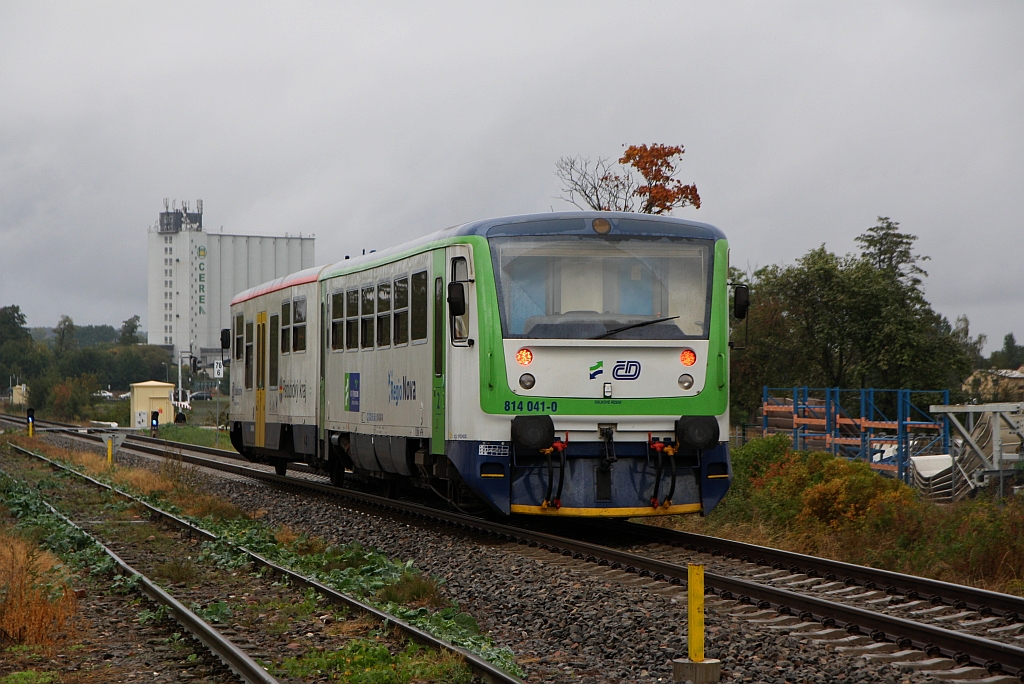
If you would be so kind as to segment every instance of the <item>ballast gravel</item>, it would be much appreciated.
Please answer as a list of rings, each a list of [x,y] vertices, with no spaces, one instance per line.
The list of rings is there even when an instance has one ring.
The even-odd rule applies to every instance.
[[[496,543],[442,529],[426,528],[348,508],[341,502],[320,496],[290,494],[260,484],[210,479],[209,492],[225,497],[248,511],[265,511],[262,520],[323,537],[333,543],[357,542],[403,560],[410,559],[424,571],[444,579],[447,593],[475,618],[496,643],[513,649],[530,682],[596,682],[672,681],[671,660],[686,654],[686,603],[657,592],[653,586],[630,586],[634,579],[622,573],[595,572],[594,564],[565,564],[553,553],[550,561],[522,554],[523,548],[514,544]],[[722,659],[723,680],[769,684],[791,682],[877,682],[900,684],[930,681],[926,675],[899,672],[890,666],[842,655],[799,634],[783,634],[753,625],[738,618],[709,611],[706,617],[707,633],[706,657]]]
[[[339,544],[357,542],[399,559],[412,560],[421,569],[444,580],[446,593],[475,618],[497,645],[510,647],[529,682],[598,684],[608,682],[672,682],[671,659],[686,657],[686,604],[656,591],[666,584],[648,585],[624,573],[607,573],[592,564],[566,561],[554,554],[538,554],[519,545],[480,539],[455,530],[415,526],[401,520],[349,508],[343,501],[316,494],[298,494],[204,470],[210,476],[204,485],[208,492],[225,498],[247,511],[259,512],[264,522],[283,525]],[[831,645],[812,643],[813,639],[798,633],[786,634],[710,608],[706,614],[706,657],[722,660],[722,681],[773,684],[863,683],[910,684],[936,681],[923,672],[910,672],[836,652]],[[152,458],[124,453],[118,459],[139,466],[154,467]]]

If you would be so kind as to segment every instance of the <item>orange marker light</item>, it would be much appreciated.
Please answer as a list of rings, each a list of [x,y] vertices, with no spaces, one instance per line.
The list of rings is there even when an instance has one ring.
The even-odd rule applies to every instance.
[[[680,355],[680,360],[683,365],[688,367],[694,365],[697,359],[697,355],[693,350],[689,349],[684,349]]]
[[[521,348],[516,353],[516,359],[517,363],[523,366],[529,366],[533,359],[533,354],[531,350],[527,348]]]

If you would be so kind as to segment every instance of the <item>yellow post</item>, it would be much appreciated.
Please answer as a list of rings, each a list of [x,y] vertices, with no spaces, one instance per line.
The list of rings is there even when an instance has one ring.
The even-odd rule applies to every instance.
[[[704,566],[700,564],[688,564],[688,654],[689,660],[695,663],[704,662]]]
[[[28,422],[28,435],[30,438],[34,436],[34,421],[30,419]]]
[[[113,442],[113,436],[109,436],[107,440],[107,453],[108,467],[112,467],[112,460],[113,448],[112,450]]]

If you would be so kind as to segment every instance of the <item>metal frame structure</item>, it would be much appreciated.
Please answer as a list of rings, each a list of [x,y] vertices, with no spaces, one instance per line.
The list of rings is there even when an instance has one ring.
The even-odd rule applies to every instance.
[[[815,388],[807,387],[775,388],[764,386],[762,400],[762,431],[765,436],[784,431],[770,425],[770,416],[793,418],[791,431],[794,449],[806,449],[808,442],[823,442],[825,450],[839,456],[866,460],[879,470],[895,469],[897,478],[908,483],[910,457],[941,450],[947,454],[950,446],[950,425],[945,414],[933,416],[915,404],[914,398],[922,395],[941,396],[945,404],[949,401],[949,390],[867,389]],[[873,463],[872,456],[882,445],[896,445],[897,451],[893,464]],[[878,405],[883,398],[893,398],[897,414],[891,419]]]
[[[943,416],[948,423],[952,425],[963,441],[959,454],[953,457],[953,468],[960,471],[972,489],[984,483],[987,477],[992,476],[998,477],[1000,498],[1004,495],[1004,478],[1007,470],[1014,470],[1013,464],[1019,463],[1018,459],[1005,459],[1002,437],[1001,423],[1005,423],[1011,430],[1024,441],[1024,420],[1020,419],[1024,411],[1024,403],[992,403],[986,404],[951,405],[933,405],[929,407],[931,413]],[[956,416],[956,414],[990,414],[992,442],[991,459],[973,438],[971,427],[965,427]],[[982,465],[982,469],[969,473],[964,470],[962,464],[969,456],[978,459]],[[1006,460],[1011,464],[1009,468],[1003,467]]]

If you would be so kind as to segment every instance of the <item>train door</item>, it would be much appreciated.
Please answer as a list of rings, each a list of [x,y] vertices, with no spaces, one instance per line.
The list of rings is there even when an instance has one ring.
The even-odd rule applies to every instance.
[[[432,348],[433,365],[431,415],[431,451],[435,454],[444,454],[446,436],[445,413],[445,381],[446,333],[445,280],[446,262],[444,250],[434,251],[433,275],[434,273],[433,294]]]
[[[256,363],[255,412],[255,447],[265,447],[266,425],[266,391],[267,357],[267,312],[257,312],[256,325],[256,352],[255,359]]]
[[[445,301],[448,306],[446,332],[448,337],[446,373],[447,387],[447,407],[446,424],[449,438],[465,440],[466,416],[462,413],[472,404],[471,397],[473,393],[468,383],[473,383],[471,369],[476,357],[470,330],[473,295],[473,283],[470,247],[466,245],[454,245],[446,249],[446,274],[447,280]]]

